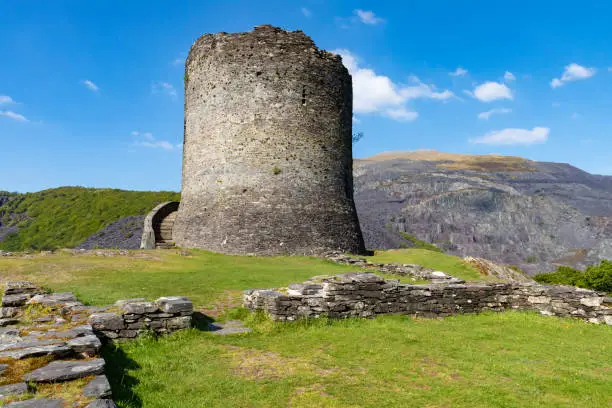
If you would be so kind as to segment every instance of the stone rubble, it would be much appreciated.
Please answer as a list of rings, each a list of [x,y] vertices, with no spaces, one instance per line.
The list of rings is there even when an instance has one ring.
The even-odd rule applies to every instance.
[[[103,341],[133,338],[146,332],[164,334],[190,327],[194,305],[185,297],[163,297],[154,302],[147,302],[143,299],[131,299],[118,301],[115,305],[107,307],[84,306],[72,293],[47,293],[29,282],[7,282],[0,310],[0,325],[9,327],[0,327],[0,406],[23,408],[49,408],[70,406],[76,408],[111,408],[116,406],[112,400],[110,383],[104,374],[105,362],[100,356]],[[71,381],[92,376],[96,376],[82,388],[82,397],[86,403],[82,404],[51,398],[36,398],[36,383],[54,383]],[[51,360],[44,365],[22,374],[16,383],[9,384],[2,374],[14,375],[11,371],[18,360],[45,356]]]
[[[293,284],[281,291],[267,290],[246,290],[243,297],[244,306],[252,311],[265,311],[276,321],[289,321],[301,318],[315,318],[325,315],[331,318],[362,317],[372,317],[378,314],[399,313],[427,317],[441,317],[465,313],[477,313],[483,311],[534,310],[546,315],[579,318],[592,323],[604,323],[612,325],[612,298],[594,291],[566,286],[549,286],[534,284],[506,283],[452,284],[434,284],[418,285],[402,284],[395,280],[387,280],[371,273],[348,273],[343,275],[317,277],[300,284]]]
[[[465,281],[449,275],[443,272],[413,264],[394,264],[374,263],[369,261],[364,258],[356,258],[337,252],[331,252],[323,256],[327,259],[338,264],[360,267],[366,269],[376,270],[382,273],[391,274],[401,276],[409,276],[415,279],[429,280],[433,283],[465,283]]]

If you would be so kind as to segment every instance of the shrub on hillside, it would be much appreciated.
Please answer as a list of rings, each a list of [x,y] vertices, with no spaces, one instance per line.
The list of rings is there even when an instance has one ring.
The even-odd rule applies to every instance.
[[[599,265],[593,265],[588,267],[585,272],[566,266],[561,266],[555,272],[538,274],[534,276],[534,280],[540,283],[547,284],[557,284],[574,286],[607,292],[612,292],[612,261],[605,260]]]

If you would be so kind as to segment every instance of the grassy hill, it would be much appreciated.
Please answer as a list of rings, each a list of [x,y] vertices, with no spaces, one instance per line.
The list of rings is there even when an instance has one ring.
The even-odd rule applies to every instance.
[[[0,249],[14,251],[33,249],[38,250],[53,249],[63,247],[74,247],[92,234],[113,222],[128,216],[144,215],[160,202],[179,200],[179,193],[171,192],[151,192],[129,191],[114,189],[99,189],[76,187],[62,187],[34,193],[12,195],[9,200],[0,206],[0,226],[19,226],[18,232],[10,234],[0,243]]]
[[[241,291],[245,289],[281,287],[316,275],[346,273],[356,268],[308,257],[264,257],[230,256],[200,251],[154,251],[131,251],[125,256],[109,250],[105,256],[59,252],[49,255],[35,255],[31,258],[0,257],[0,281],[26,279],[59,291],[74,291],[82,301],[96,305],[109,304],[120,298],[144,297],[152,300],[162,295],[182,295],[190,297],[198,310],[219,320],[242,318],[254,332],[245,335],[219,336],[194,328],[157,340],[143,339],[105,347],[104,354],[115,400],[121,408],[264,407],[348,407],[609,407],[612,372],[611,327],[592,325],[580,321],[513,312],[458,316],[442,319],[415,319],[408,316],[380,316],[375,319],[316,320],[291,323],[275,323],[260,315],[252,315],[239,308]],[[442,253],[422,250],[404,250],[375,254],[374,260],[408,262],[431,258],[447,271],[457,267]]]

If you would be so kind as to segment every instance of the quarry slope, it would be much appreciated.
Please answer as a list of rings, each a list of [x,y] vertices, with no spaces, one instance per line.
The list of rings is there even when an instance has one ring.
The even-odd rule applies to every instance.
[[[508,264],[517,265],[531,273],[553,270],[558,263],[580,267],[612,257],[612,177],[592,175],[568,164],[537,162],[516,157],[494,156],[475,156],[443,153],[434,151],[388,152],[355,161],[355,199],[367,247],[384,249],[411,245],[400,233],[405,233],[434,244],[449,253],[461,256],[477,256]]]

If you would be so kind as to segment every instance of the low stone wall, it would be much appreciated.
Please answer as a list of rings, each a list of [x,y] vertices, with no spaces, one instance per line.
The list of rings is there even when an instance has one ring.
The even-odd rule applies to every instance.
[[[244,306],[252,311],[265,311],[276,321],[294,320],[303,317],[311,318],[323,315],[333,318],[360,317],[371,317],[378,314],[397,313],[428,317],[442,317],[464,313],[475,313],[483,311],[534,310],[546,315],[580,318],[593,323],[606,323],[612,326],[612,298],[590,290],[564,286],[550,286],[531,284],[505,283],[485,284],[438,284],[416,285],[403,284],[393,280],[386,280],[372,273],[351,273],[342,275],[314,278],[301,284],[293,284],[283,291],[263,290],[249,290],[244,293]]]
[[[89,318],[89,322],[97,335],[105,339],[116,340],[134,338],[143,333],[150,332],[157,334],[164,334],[191,327],[193,311],[193,303],[186,297],[162,297],[153,302],[147,302],[143,299],[118,300],[113,307],[101,313],[92,314]]]
[[[76,408],[111,408],[116,406],[111,399],[110,383],[104,374],[105,362],[100,353],[103,341],[133,338],[144,332],[163,334],[191,326],[193,304],[185,297],[163,297],[154,302],[147,302],[142,299],[118,301],[114,306],[102,307],[85,306],[71,293],[46,293],[31,282],[7,282],[0,311],[0,406],[19,408],[32,407],[58,408],[70,406]],[[37,384],[68,382],[85,378],[80,394],[59,396],[50,394],[47,390],[42,394]]]

